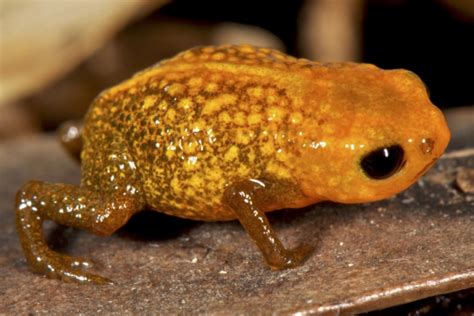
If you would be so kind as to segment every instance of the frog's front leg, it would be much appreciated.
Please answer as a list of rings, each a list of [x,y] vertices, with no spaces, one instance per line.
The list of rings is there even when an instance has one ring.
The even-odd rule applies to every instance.
[[[307,245],[302,245],[293,249],[286,249],[271,226],[263,210],[267,206],[271,205],[277,199],[282,199],[275,195],[276,191],[274,184],[262,181],[253,180],[249,180],[230,185],[227,189],[224,195],[224,201],[235,213],[240,222],[261,251],[268,265],[274,270],[278,270],[295,267],[302,264],[307,258],[314,248]]]
[[[75,185],[59,184],[35,181],[30,181],[19,190],[16,197],[16,217],[17,229],[24,254],[31,269],[37,272],[56,278],[84,283],[111,283],[107,278],[82,271],[78,268],[89,266],[86,261],[52,251],[47,245],[44,239],[42,225],[44,220],[51,220],[63,225],[87,230],[99,235],[109,235],[126,223],[132,214],[139,210],[141,205],[131,196],[119,191],[115,193],[106,194]]]

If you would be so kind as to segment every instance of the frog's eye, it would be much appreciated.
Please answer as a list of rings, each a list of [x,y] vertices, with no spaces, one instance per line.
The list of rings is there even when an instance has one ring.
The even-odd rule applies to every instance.
[[[393,146],[379,148],[369,153],[363,157],[360,163],[361,167],[368,177],[378,180],[385,179],[391,176],[400,170],[404,164],[404,151],[402,147],[398,145],[391,145]]]

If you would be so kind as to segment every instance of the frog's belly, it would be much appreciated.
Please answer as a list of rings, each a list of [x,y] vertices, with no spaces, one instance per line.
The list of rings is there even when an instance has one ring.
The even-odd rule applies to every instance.
[[[164,173],[156,172],[158,168],[155,168],[154,172],[150,172],[147,180],[143,181],[143,188],[148,206],[154,210],[171,215],[185,218],[211,221],[218,220],[226,220],[235,219],[234,213],[223,202],[223,194],[226,187],[231,181],[227,182],[222,170],[205,168],[192,172],[188,171],[174,172],[164,169]]]
[[[182,208],[174,203],[162,203],[154,205],[148,205],[152,210],[169,215],[183,218],[195,220],[210,221],[225,221],[237,219],[235,215],[231,209],[225,206],[215,208],[209,207],[204,206],[200,207],[196,205],[183,206]]]
[[[147,157],[153,157],[153,152],[146,152],[144,157],[138,157],[141,162],[140,169],[142,176],[142,183],[147,203],[154,209],[171,215],[193,219],[208,220],[227,220],[236,218],[233,212],[223,202],[223,196],[226,189],[231,184],[245,179],[258,178],[262,171],[264,164],[263,160],[252,165],[239,157],[239,153],[256,150],[251,148],[242,149],[234,145],[217,144],[216,146],[206,146],[205,150],[192,155],[186,155],[182,153],[166,156],[166,152],[162,153],[163,160],[154,158],[152,164]],[[236,151],[232,156],[227,153]]]

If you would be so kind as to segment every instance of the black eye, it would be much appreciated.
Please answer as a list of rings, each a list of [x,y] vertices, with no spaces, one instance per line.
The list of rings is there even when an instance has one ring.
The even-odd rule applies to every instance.
[[[404,157],[404,151],[402,147],[398,145],[394,145],[392,146],[379,148],[369,153],[363,157],[360,163],[362,168],[367,175],[368,176],[373,179],[379,180],[387,178],[391,176],[401,169],[404,163],[403,159]]]

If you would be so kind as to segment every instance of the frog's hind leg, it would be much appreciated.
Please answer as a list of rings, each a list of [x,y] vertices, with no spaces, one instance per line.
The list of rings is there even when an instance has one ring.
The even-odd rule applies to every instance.
[[[83,168],[87,174],[95,173],[84,177],[82,185],[74,185],[31,181],[25,184],[18,192],[16,198],[16,217],[17,229],[24,254],[30,267],[33,271],[64,280],[85,283],[97,283],[102,284],[110,282],[106,278],[83,271],[79,268],[88,266],[87,262],[52,251],[47,245],[44,239],[42,225],[44,220],[51,220],[63,225],[87,230],[99,235],[106,236],[111,234],[126,223],[131,216],[142,208],[144,203],[137,185],[137,178],[134,169],[130,167],[131,160],[123,161],[122,157],[127,156],[127,151],[112,140],[99,151],[92,147],[86,150],[86,155],[92,155],[95,151],[95,157],[89,157]]]

